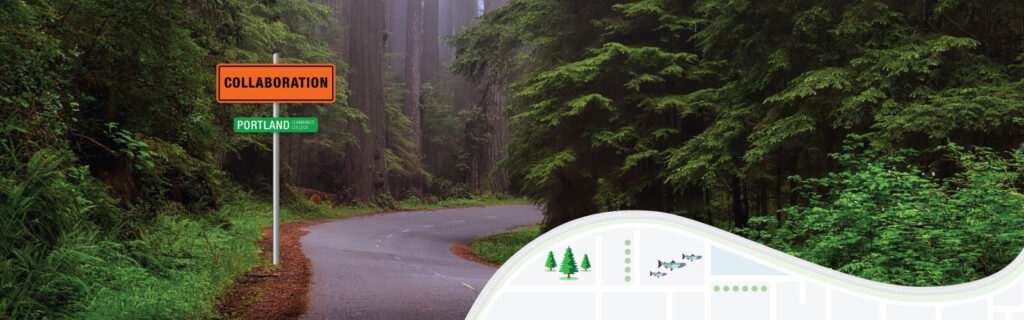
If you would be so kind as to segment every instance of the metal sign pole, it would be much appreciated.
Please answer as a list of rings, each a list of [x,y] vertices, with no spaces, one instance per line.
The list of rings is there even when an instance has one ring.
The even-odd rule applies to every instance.
[[[273,248],[273,265],[280,265],[279,255],[279,208],[280,196],[279,173],[279,132],[273,132],[273,161],[273,172],[272,176],[273,182]],[[273,103],[273,118],[279,118],[279,103]],[[278,53],[273,53],[273,63],[278,64],[279,60]]]

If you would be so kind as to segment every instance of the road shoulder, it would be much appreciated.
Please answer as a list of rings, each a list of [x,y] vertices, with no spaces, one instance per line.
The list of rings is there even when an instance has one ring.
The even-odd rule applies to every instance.
[[[496,204],[386,211],[364,214],[294,221],[281,224],[281,245],[280,268],[269,265],[272,252],[272,231],[270,226],[261,229],[263,236],[256,244],[261,249],[260,260],[266,262],[239,277],[224,294],[218,303],[217,310],[227,318],[232,319],[296,319],[305,313],[309,303],[309,293],[312,282],[312,264],[302,249],[301,238],[309,232],[305,228],[327,222],[345,219],[378,215],[411,212],[513,205],[525,203],[496,203]],[[497,269],[498,265],[481,260],[478,262]],[[468,253],[472,256],[472,250],[465,244]],[[453,252],[458,256],[463,257],[454,251]]]
[[[470,244],[462,243],[456,243],[450,247],[450,251],[457,256],[463,259],[497,269],[502,265],[491,262],[485,260],[481,258],[473,253],[472,248]]]

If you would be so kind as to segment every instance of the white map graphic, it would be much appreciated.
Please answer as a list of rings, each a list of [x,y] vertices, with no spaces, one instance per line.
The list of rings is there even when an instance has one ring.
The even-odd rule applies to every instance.
[[[471,309],[468,319],[725,319],[748,320],[804,319],[827,320],[907,319],[1024,320],[1024,255],[1019,255],[1008,267],[987,278],[959,285],[926,288],[890,285],[849,276],[808,262],[715,228],[675,215],[644,211],[620,211],[590,216],[573,221],[548,232],[519,251],[491,278]],[[592,265],[588,272],[581,268],[568,281],[556,266],[551,272],[544,266],[550,251],[561,265],[566,247],[571,247],[577,264],[587,255]],[[672,263],[686,263],[681,268],[670,270]]]

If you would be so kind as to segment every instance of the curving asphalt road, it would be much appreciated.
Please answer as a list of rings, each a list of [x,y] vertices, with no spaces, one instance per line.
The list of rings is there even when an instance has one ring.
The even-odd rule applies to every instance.
[[[458,257],[450,252],[450,247],[457,242],[469,242],[476,238],[501,232],[511,228],[539,223],[542,217],[538,207],[530,205],[497,206],[396,213],[333,221],[306,228],[310,232],[301,239],[303,251],[311,261],[313,276],[308,308],[302,319],[461,319],[465,317],[479,292],[496,270]]]

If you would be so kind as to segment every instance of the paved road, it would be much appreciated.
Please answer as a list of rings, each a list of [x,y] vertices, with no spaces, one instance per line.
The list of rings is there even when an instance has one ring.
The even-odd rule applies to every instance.
[[[530,205],[499,206],[398,213],[339,220],[308,227],[309,233],[301,239],[303,251],[312,262],[313,278],[307,311],[302,319],[463,319],[468,312],[479,291],[496,270],[458,257],[450,252],[450,247],[456,242],[469,242],[476,238],[500,232],[514,227],[536,224],[543,218],[538,208]]]

